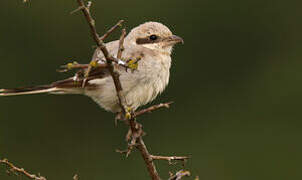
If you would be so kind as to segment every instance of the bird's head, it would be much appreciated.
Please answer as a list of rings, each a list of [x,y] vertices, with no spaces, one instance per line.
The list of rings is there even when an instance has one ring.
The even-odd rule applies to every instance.
[[[164,25],[160,23],[156,22],[147,22],[145,23],[140,25],[131,30],[127,37],[128,42],[135,45],[142,46],[146,48],[170,54],[172,50],[173,45],[177,44],[178,43],[184,43],[183,39],[182,38],[172,34],[172,32]]]

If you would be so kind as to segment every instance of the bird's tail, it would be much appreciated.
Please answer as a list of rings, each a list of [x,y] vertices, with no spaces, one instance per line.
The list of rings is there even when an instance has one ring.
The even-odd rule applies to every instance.
[[[38,94],[42,93],[61,94],[80,94],[84,93],[84,88],[82,88],[82,81],[80,82],[76,82],[72,79],[74,78],[70,78],[68,79],[57,81],[49,85],[45,85],[29,87],[18,88],[8,89],[0,89],[0,96],[14,96],[19,95]],[[92,86],[88,84],[87,87],[88,87]]]
[[[58,88],[54,87],[51,85],[45,85],[43,86],[26,87],[22,88],[6,89],[0,89],[0,96],[8,96],[23,95],[32,94],[49,93],[54,93],[58,91]]]

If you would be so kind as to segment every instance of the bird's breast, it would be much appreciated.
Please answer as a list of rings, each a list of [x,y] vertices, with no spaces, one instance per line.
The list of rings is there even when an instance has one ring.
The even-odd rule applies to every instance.
[[[163,92],[169,81],[171,60],[170,57],[162,58],[161,57],[156,59],[146,59],[140,63],[137,70],[132,75],[133,84],[132,88],[124,88],[126,91],[126,98],[128,103],[135,108],[140,107],[138,106],[144,105],[155,99],[157,95]],[[123,82],[122,80],[122,84],[128,85],[131,83],[126,83],[126,81],[132,81],[128,79]],[[131,76],[126,76],[129,77]]]
[[[163,92],[169,81],[170,71],[169,72],[171,62],[171,58],[159,59],[161,58],[152,59],[147,57],[147,59],[140,60],[138,66],[138,70],[133,72],[129,71],[127,72],[123,70],[120,71],[120,79],[124,94],[128,105],[134,110],[141,106],[146,104],[155,99],[157,95]],[[107,110],[115,112],[121,111],[120,110],[115,90],[113,81],[111,77],[105,77],[107,78],[93,80],[88,82],[95,84],[99,88],[92,90],[88,90],[84,93],[91,97],[100,105]]]

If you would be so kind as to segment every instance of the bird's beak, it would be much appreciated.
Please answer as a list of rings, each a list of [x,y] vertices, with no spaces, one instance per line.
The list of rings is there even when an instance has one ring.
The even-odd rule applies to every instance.
[[[172,43],[175,44],[180,43],[184,44],[184,40],[180,37],[175,35],[173,35],[169,37],[168,36],[167,40]]]

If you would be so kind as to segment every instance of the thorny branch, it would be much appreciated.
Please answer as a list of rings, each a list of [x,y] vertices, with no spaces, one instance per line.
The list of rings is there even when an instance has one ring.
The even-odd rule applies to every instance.
[[[92,65],[90,64],[80,64],[76,62],[72,62],[74,63],[69,63],[65,65],[61,65],[60,67],[61,68],[56,71],[61,72],[66,72],[70,70],[77,69],[85,69],[90,68],[88,67]],[[107,68],[107,64],[103,64],[97,63],[92,67],[96,68],[100,68],[102,69]]]
[[[106,47],[103,41],[104,38],[108,36],[111,32],[121,25],[121,23],[125,22],[122,20],[121,20],[103,36],[103,39],[99,38],[99,36],[97,33],[95,26],[95,22],[91,16],[89,7],[85,6],[84,2],[81,0],[77,0],[79,7],[83,7],[81,9],[84,15],[85,16],[90,28],[92,36],[96,43],[98,47],[102,52],[105,58],[108,65],[108,67],[107,67],[113,79],[117,93],[117,94],[121,108],[123,109],[123,112],[126,112],[126,109],[125,102],[122,102],[126,99],[123,96],[122,91],[122,87],[120,82],[118,73],[114,71],[114,67],[112,63],[113,59]],[[91,68],[90,67],[87,72],[87,77]]]
[[[77,0],[79,7],[79,8],[75,10],[81,10],[83,13],[87,21],[90,28],[91,34],[99,49],[102,51],[108,65],[108,69],[114,81],[120,104],[124,112],[125,112],[125,107],[123,106],[122,97],[123,96],[121,92],[122,91],[121,86],[119,79],[118,74],[114,72],[114,68],[112,64],[113,59],[106,47],[103,41],[99,36],[96,30],[95,24],[95,20],[92,17],[90,13],[90,7],[92,3],[90,0],[86,6],[83,1],[84,0]],[[111,32],[121,25],[124,21],[125,20],[120,20],[117,24],[106,33],[103,38],[108,36]],[[92,68],[90,65],[85,76],[88,77],[89,73]],[[83,83],[83,88],[85,85],[85,80]]]
[[[124,45],[123,47],[125,37],[126,35],[126,30],[124,29],[122,29],[122,33],[119,41],[119,47],[117,55],[117,58],[120,59],[122,58],[122,53],[124,50]]]
[[[131,131],[132,139],[130,142],[130,148],[128,148],[129,151],[127,152],[128,156],[133,146],[135,145],[140,152],[146,164],[148,171],[150,175],[153,180],[160,180],[160,177],[157,171],[151,155],[148,151],[142,137],[143,133],[142,126],[136,122],[135,117],[142,114],[146,112],[150,112],[163,106],[162,104],[157,107],[152,108],[148,110],[142,111],[138,114],[135,115],[135,112],[129,112],[129,107],[128,109],[127,103],[122,91],[123,91],[121,83],[119,79],[119,74],[114,69],[111,58],[112,57],[103,42],[103,40],[115,29],[124,21],[120,21],[113,27],[100,39],[97,33],[95,26],[95,22],[91,16],[89,9],[89,7],[85,6],[83,0],[77,0],[78,3],[88,23],[93,37],[98,47],[103,53],[106,59],[110,73],[114,81],[115,86],[120,106],[129,122],[130,127]],[[120,40],[117,58],[121,58],[123,49],[123,43],[125,35],[125,30],[123,30]],[[127,113],[131,113],[131,115],[127,117]],[[169,105],[165,105],[167,107]]]
[[[187,160],[188,159],[190,158],[186,156],[159,156],[151,155],[150,158],[151,156],[152,160],[165,160],[169,162],[169,164],[172,164],[173,159],[174,160],[183,161],[183,162]]]
[[[150,113],[161,108],[170,108],[170,105],[174,102],[170,102],[166,103],[162,103],[148,107],[148,108],[135,112],[134,111],[134,115],[133,115],[135,118],[142,115],[146,113]]]
[[[123,22],[124,22],[124,20],[120,20],[119,22],[118,20],[118,23],[109,29],[100,39],[103,41],[115,30],[119,27],[121,27]]]
[[[98,35],[95,26],[95,22],[91,16],[90,14],[89,7],[86,7],[83,1],[84,0],[77,0],[78,3],[89,25],[91,32],[92,35],[99,49],[102,51],[108,65],[108,70],[109,70],[114,82],[120,106],[125,114],[128,112],[127,105],[125,98],[123,95],[122,90],[122,86],[120,81],[118,72],[114,72],[114,67],[110,58],[111,56],[108,51],[105,45]],[[137,129],[136,128],[136,123],[134,118],[130,118],[129,123],[131,128],[133,139],[135,140],[137,139],[137,147],[140,151],[147,166],[149,173],[153,180],[159,180],[160,178],[158,174],[155,166],[146,147],[142,138],[140,134],[138,134],[139,130]],[[121,51],[122,46],[119,46],[119,51]],[[133,136],[138,136],[137,138],[135,137]]]
[[[0,160],[0,164],[3,164],[7,166],[8,170],[7,172],[9,173],[13,173],[17,175],[20,174],[25,176],[29,178],[29,179],[36,180],[46,180],[46,178],[42,176],[33,174],[31,174],[22,168],[17,167],[6,159],[2,159],[4,160]]]
[[[106,60],[106,64],[100,64],[94,60],[91,61],[90,64],[86,64],[70,63],[61,67],[61,71],[67,71],[73,69],[87,69],[85,77],[88,77],[90,72],[92,68],[107,68],[112,76],[119,101],[120,106],[124,115],[124,117],[129,126],[129,131],[127,137],[127,141],[129,141],[128,149],[125,151],[121,151],[117,150],[116,152],[125,153],[127,157],[135,146],[140,152],[144,160],[148,170],[149,174],[153,180],[160,180],[160,177],[156,169],[156,167],[153,161],[156,160],[165,160],[170,163],[174,160],[186,161],[189,157],[185,156],[161,156],[151,155],[148,150],[143,140],[144,131],[142,129],[142,125],[136,122],[135,118],[146,113],[150,113],[154,111],[164,107],[168,109],[173,102],[163,103],[156,105],[150,107],[136,112],[133,112],[128,106],[125,98],[123,94],[123,91],[121,83],[119,79],[119,73],[115,69],[113,62],[118,65],[128,68],[128,64],[122,62],[122,53],[124,49],[123,45],[126,34],[126,30],[124,28],[120,37],[118,53],[116,58],[111,55],[105,45],[104,40],[125,21],[121,20],[115,25],[111,28],[100,38],[97,32],[95,25],[95,21],[92,17],[90,13],[90,8],[92,4],[90,0],[86,6],[83,0],[77,0],[79,7],[75,10],[71,12],[82,11],[90,28],[91,35],[95,42],[97,46],[102,52]],[[29,178],[35,180],[46,180],[46,177],[38,176],[34,175],[27,172],[22,168],[17,168],[11,163],[4,159],[0,161],[0,163],[6,164],[11,170],[13,172],[17,172],[23,174]],[[169,180],[179,180],[183,177],[190,176],[190,172],[181,170],[174,175],[170,176]],[[74,175],[74,180],[78,179],[78,175]],[[137,63],[140,59],[138,58],[135,62]],[[84,80],[83,86],[85,86],[85,82]]]

